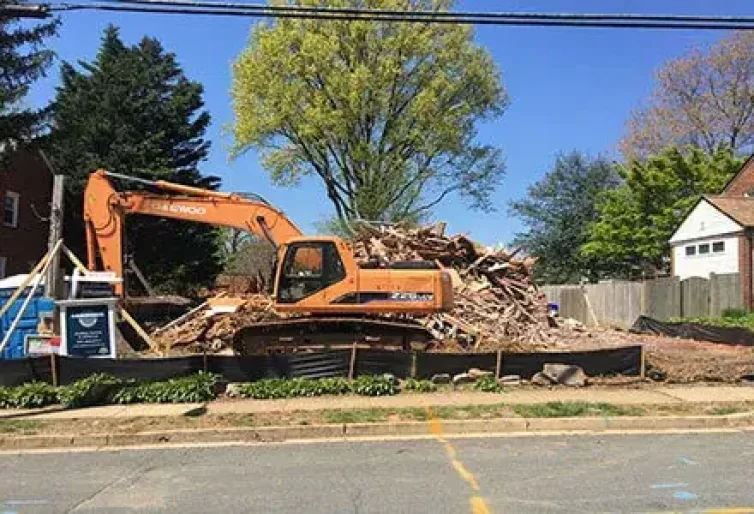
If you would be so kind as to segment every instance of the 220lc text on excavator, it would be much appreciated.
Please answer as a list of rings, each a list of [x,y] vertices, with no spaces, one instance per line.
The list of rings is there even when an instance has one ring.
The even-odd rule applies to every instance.
[[[274,244],[277,252],[274,274],[274,306],[277,311],[294,315],[283,319],[256,323],[241,329],[235,336],[234,347],[237,353],[248,354],[281,347],[297,348],[362,343],[408,347],[413,343],[427,343],[431,337],[428,331],[407,316],[451,311],[453,304],[453,292],[450,275],[435,263],[426,261],[384,262],[375,259],[365,263],[356,261],[351,248],[345,240],[331,236],[306,237],[283,212],[261,199],[238,194],[213,191],[164,181],[154,181],[98,170],[90,175],[84,194],[84,217],[86,228],[88,268],[114,272],[119,279],[123,277],[123,236],[126,217],[131,214],[163,217],[245,230]],[[114,188],[111,178],[129,180],[156,191],[140,190],[120,192]],[[122,282],[116,286],[116,295],[125,296]]]

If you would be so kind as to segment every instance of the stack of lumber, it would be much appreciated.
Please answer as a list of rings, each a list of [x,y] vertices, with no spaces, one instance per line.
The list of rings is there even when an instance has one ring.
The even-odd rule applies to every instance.
[[[389,226],[367,228],[361,231],[353,249],[358,260],[390,262],[417,260],[433,261],[451,273],[455,294],[455,307],[452,312],[429,316],[422,321],[440,343],[440,347],[457,350],[459,346],[468,350],[485,351],[500,349],[519,351],[538,349],[542,344],[547,326],[547,311],[545,298],[537,290],[533,282],[532,271],[535,260],[531,258],[515,259],[516,251],[509,253],[504,250],[485,247],[462,235],[446,236],[444,223],[433,226],[411,229]]]

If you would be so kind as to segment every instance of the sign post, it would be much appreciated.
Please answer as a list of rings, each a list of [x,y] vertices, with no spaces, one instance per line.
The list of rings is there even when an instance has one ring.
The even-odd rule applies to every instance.
[[[88,299],[65,300],[57,302],[61,310],[61,334],[62,338],[61,355],[76,357],[105,358],[116,358],[115,329],[115,316],[114,312],[117,302],[117,298],[92,298]]]

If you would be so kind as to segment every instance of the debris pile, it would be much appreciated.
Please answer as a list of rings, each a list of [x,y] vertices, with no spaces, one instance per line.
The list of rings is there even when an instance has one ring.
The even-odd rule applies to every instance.
[[[152,338],[168,351],[183,351],[193,353],[199,353],[204,351],[215,352],[231,347],[234,334],[241,327],[260,322],[284,317],[273,309],[272,299],[266,294],[253,294],[240,297],[227,297],[223,293],[206,302],[179,318],[152,333]]]
[[[355,257],[361,262],[376,261],[386,263],[401,261],[425,260],[436,263],[450,272],[455,294],[455,309],[451,312],[429,316],[423,322],[445,349],[458,351],[458,346],[471,351],[485,351],[503,349],[514,351],[538,349],[545,344],[547,324],[547,305],[544,296],[537,291],[532,278],[532,270],[535,260],[531,258],[515,259],[518,250],[509,253],[504,250],[485,247],[462,235],[445,236],[445,224],[440,223],[432,226],[409,230],[397,227],[372,228],[363,231],[354,246]]]
[[[547,310],[545,298],[537,291],[532,278],[533,258],[515,259],[517,251],[511,252],[482,246],[463,235],[445,236],[445,223],[414,229],[389,226],[364,228],[353,244],[357,262],[386,266],[403,261],[430,261],[449,272],[455,293],[455,307],[452,312],[435,314],[419,319],[437,342],[429,348],[438,351],[529,351],[545,348],[547,339]],[[253,323],[283,317],[274,311],[270,297],[264,294],[239,294],[227,289],[203,305],[153,333],[154,338],[173,349],[189,351],[215,351],[230,347],[236,330]]]

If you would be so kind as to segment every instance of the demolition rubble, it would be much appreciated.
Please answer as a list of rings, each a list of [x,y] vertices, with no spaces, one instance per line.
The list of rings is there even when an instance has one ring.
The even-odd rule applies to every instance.
[[[462,235],[446,236],[444,223],[416,229],[406,229],[398,227],[371,227],[363,230],[353,243],[355,258],[361,262],[430,261],[448,271],[451,277],[455,294],[455,309],[451,312],[416,318],[430,331],[435,341],[429,348],[436,351],[489,351],[493,350],[530,351],[545,348],[548,337],[547,303],[543,295],[538,292],[533,282],[532,271],[535,260],[527,257],[516,260],[517,251],[510,252],[483,246]],[[190,351],[217,351],[230,347],[235,331],[244,326],[283,317],[274,311],[271,299],[263,294],[228,295],[223,293],[152,334],[155,339],[172,348]]]

